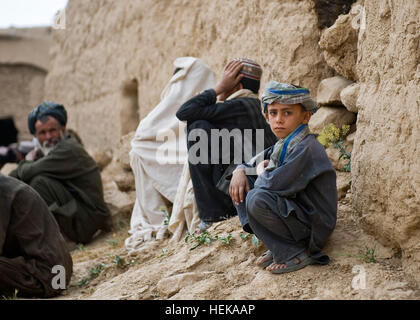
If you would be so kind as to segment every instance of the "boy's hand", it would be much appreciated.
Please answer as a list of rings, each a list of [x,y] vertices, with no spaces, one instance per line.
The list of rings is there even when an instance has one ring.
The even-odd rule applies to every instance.
[[[257,167],[256,170],[258,176],[263,173],[263,172],[267,166],[269,162],[269,160],[265,160],[261,162],[260,162]]]
[[[245,197],[245,189],[247,193],[250,189],[247,177],[246,176],[244,169],[234,170],[230,185],[229,192],[230,196],[235,203],[237,205],[238,205],[244,201]]]
[[[234,89],[240,81],[244,75],[239,73],[243,67],[242,61],[238,60],[231,60],[226,66],[223,73],[222,78],[217,84],[214,89],[217,96],[228,93]]]

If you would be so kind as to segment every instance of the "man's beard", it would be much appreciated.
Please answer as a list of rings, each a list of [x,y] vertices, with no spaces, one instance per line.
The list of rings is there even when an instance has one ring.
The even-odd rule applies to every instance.
[[[58,138],[53,138],[49,140],[44,141],[42,145],[40,143],[38,139],[36,137],[35,139],[35,143],[37,148],[39,148],[42,152],[44,156],[47,156],[51,151],[55,149],[56,145],[61,141],[63,136],[61,132],[60,133],[60,137]]]

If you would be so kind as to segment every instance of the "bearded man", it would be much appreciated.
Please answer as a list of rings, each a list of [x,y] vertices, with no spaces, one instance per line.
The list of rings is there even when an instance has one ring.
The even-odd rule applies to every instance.
[[[84,244],[90,242],[98,230],[109,231],[111,225],[110,220],[110,213],[104,201],[102,183],[99,169],[96,163],[89,155],[77,138],[66,133],[67,113],[62,105],[51,102],[43,102],[28,115],[28,125],[30,132],[34,135],[36,148],[27,154],[24,161],[20,162],[16,170],[12,171],[10,175],[24,182],[37,191],[47,204],[57,221],[62,233],[72,241]]]

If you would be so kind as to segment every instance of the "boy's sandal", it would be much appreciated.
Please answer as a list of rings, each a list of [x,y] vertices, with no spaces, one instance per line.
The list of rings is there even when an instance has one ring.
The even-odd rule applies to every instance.
[[[266,252],[261,255],[258,259],[265,259],[261,262],[256,264],[258,265],[257,266],[264,268],[265,268],[272,264],[274,260],[273,259],[273,255],[271,251],[269,250],[266,251]]]
[[[297,271],[313,263],[313,259],[312,258],[308,256],[306,252],[302,252],[293,258],[289,260],[284,263],[279,263],[287,266],[283,268],[278,268],[273,270],[269,270],[271,273],[276,274],[280,274]],[[296,258],[300,261],[297,264],[295,260]]]

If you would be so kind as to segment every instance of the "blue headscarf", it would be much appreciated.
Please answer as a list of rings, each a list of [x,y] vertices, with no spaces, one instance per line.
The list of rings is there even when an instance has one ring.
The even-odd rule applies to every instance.
[[[312,98],[310,94],[310,90],[306,88],[300,87],[285,83],[281,83],[276,81],[270,81],[266,86],[262,95],[263,110],[265,114],[267,111],[267,105],[276,102],[283,104],[302,104],[304,108],[312,113],[316,112],[318,108],[317,104]]]
[[[31,134],[35,135],[35,124],[37,120],[44,116],[50,116],[54,118],[63,126],[65,126],[67,122],[67,113],[63,105],[52,102],[45,101],[32,110],[28,117],[28,127]]]

